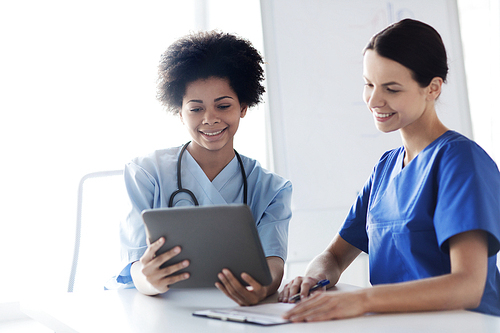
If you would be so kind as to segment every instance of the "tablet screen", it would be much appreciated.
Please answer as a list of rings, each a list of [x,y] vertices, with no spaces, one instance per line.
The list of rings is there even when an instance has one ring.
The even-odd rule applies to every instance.
[[[219,281],[217,275],[224,268],[228,268],[240,281],[243,285],[247,285],[241,278],[241,273],[246,272],[263,285],[269,285],[272,280],[252,214],[248,206],[243,204],[232,204],[228,205],[200,206],[179,207],[145,210],[142,215],[146,228],[147,239],[152,243],[161,237],[165,237],[166,243],[158,250],[157,255],[163,253],[176,246],[180,246],[182,250],[180,254],[165,263],[165,265],[171,265],[186,259],[190,260],[190,266],[176,273],[189,272],[191,278],[173,284],[170,288],[214,287],[215,282]]]

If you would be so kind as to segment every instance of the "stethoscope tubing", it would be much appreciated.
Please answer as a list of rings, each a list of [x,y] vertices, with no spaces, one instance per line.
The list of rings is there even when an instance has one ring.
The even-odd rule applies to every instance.
[[[182,187],[181,172],[181,161],[184,153],[191,141],[189,141],[183,146],[179,155],[177,163],[177,181],[178,189],[172,193],[169,199],[168,207],[173,207],[173,201],[176,195],[180,193],[187,193],[192,199],[195,206],[199,205],[198,201],[194,193],[189,190]],[[237,157],[243,179],[244,192],[243,195],[243,203],[247,205],[247,194],[248,190],[247,179],[244,167],[240,156],[238,152],[234,150],[236,157]]]

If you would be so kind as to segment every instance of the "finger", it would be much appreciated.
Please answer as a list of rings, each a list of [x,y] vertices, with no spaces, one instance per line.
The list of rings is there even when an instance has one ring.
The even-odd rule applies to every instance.
[[[144,260],[143,264],[153,260],[155,257],[157,252],[165,242],[165,238],[161,237],[160,239],[149,245],[146,251],[141,259],[143,258]]]
[[[301,285],[300,296],[301,301],[309,296],[309,291],[312,286],[313,285],[309,282],[305,282]]]
[[[296,322],[313,320],[313,319],[318,317],[318,314],[322,314],[324,317],[324,311],[328,312],[327,306],[325,306],[325,299],[322,294],[318,294],[313,296],[308,299],[303,301],[296,306],[291,310],[284,314],[284,318],[289,319],[292,321]]]
[[[172,275],[168,277],[164,277],[159,279],[154,282],[150,282],[153,287],[160,293],[163,293],[169,290],[171,285],[172,285],[180,281],[188,279],[190,277],[189,273],[183,273],[176,275]]]
[[[175,275],[171,275],[167,277],[164,277],[161,281],[160,279],[160,284],[163,286],[169,287],[174,284],[180,281],[182,281],[188,279],[190,276],[191,275],[187,272],[186,272],[179,274]]]
[[[155,257],[154,260],[156,262],[160,264],[160,266],[164,264],[166,262],[178,255],[181,251],[182,250],[180,246],[176,246],[162,254]]]
[[[301,300],[304,296],[302,295],[308,296],[310,287],[311,287],[311,283],[309,278],[303,278],[295,282],[290,291],[290,297],[297,294],[299,292],[301,296]]]
[[[300,292],[300,299],[302,300],[308,297],[309,297],[309,293],[311,288],[320,280],[318,279],[309,277],[304,279],[302,285],[301,283]]]
[[[278,301],[287,303],[289,298],[291,294],[290,290],[292,287],[292,285],[297,278],[296,278],[284,285],[283,289],[278,297]]]
[[[146,275],[151,274],[156,271],[159,271],[160,266],[177,255],[181,252],[181,247],[177,246],[164,253],[159,256],[154,257],[153,259],[149,259],[149,253],[145,253],[141,259],[141,261],[143,264],[143,273]]]
[[[183,269],[189,266],[190,264],[189,260],[184,260],[180,262],[172,265],[167,266],[163,268],[158,273],[164,277],[167,277],[174,274]]]
[[[244,281],[248,283],[252,290],[258,290],[262,288],[262,285],[251,276],[250,275],[246,273],[242,273],[242,275],[241,276]]]
[[[143,270],[149,283],[151,283],[155,288],[159,289],[163,288],[167,288],[171,285],[178,282],[189,278],[190,276],[189,272],[185,272],[178,274],[173,274],[184,268],[189,266],[189,262],[190,261],[186,260],[182,262],[174,265],[172,265],[160,270],[149,267]]]
[[[311,300],[306,300],[304,301],[299,303],[294,307],[290,310],[284,314],[284,317],[288,319],[294,316],[304,313],[308,308],[309,303],[307,302]]]
[[[227,269],[223,269],[219,277],[221,281],[222,282],[229,293],[243,302],[244,302],[245,298],[245,295],[248,291],[232,273],[231,271]]]
[[[246,289],[252,292],[248,294],[247,295],[247,299],[251,304],[255,304],[266,297],[266,288],[264,287],[250,275],[246,273],[242,273],[242,279],[250,285],[244,289]]]
[[[282,296],[282,302],[289,302],[290,297],[294,295],[300,290],[300,286],[302,282],[302,277],[297,277],[285,286]]]
[[[227,297],[231,299],[238,304],[238,305],[243,306],[245,305],[244,301],[240,298],[234,295],[234,292],[229,292],[229,290],[227,289],[225,284],[221,282],[216,282],[215,285],[218,289],[224,293]],[[219,277],[219,279],[223,280],[224,279],[223,277]]]
[[[292,284],[294,280],[292,280],[292,281],[286,284],[283,289],[280,293],[278,299],[278,301],[283,302],[288,302],[288,300],[290,296],[290,289]]]
[[[311,292],[310,295],[316,295],[314,294],[325,292],[327,290],[326,286],[319,288]]]
[[[240,305],[249,305],[247,298],[248,294],[250,293],[236,278],[228,269],[223,269],[223,271],[218,275],[219,279],[223,285],[229,296],[231,298],[236,301]]]
[[[335,309],[327,306],[317,307],[309,309],[297,315],[291,316],[290,319],[293,322],[309,322],[329,320],[334,318]]]

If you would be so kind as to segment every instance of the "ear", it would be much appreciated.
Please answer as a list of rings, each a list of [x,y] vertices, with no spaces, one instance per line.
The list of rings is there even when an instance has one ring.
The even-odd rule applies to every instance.
[[[179,118],[182,124],[184,125],[183,117],[182,114],[182,110],[179,110],[178,114],[179,116]]]
[[[440,77],[434,77],[428,86],[428,94],[427,99],[430,100],[435,100],[440,96],[443,82],[443,79]]]
[[[245,104],[241,104],[241,109],[240,118],[244,118],[247,112],[248,108],[249,107]]]

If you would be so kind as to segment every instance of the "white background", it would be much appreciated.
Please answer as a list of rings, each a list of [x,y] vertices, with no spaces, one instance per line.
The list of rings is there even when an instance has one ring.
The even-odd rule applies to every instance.
[[[156,68],[160,55],[174,39],[200,27],[222,29],[228,32],[235,32],[251,40],[258,49],[263,49],[259,1],[175,1],[119,1],[115,0],[57,1],[0,1],[0,176],[0,215],[0,302],[16,301],[21,296],[40,289],[65,290],[67,283],[73,246],[77,186],[80,178],[88,172],[120,168],[132,157],[157,149],[181,144],[189,138],[177,119],[166,115],[155,99]],[[500,156],[498,93],[500,89],[499,82],[500,37],[498,0],[460,0],[463,41],[474,137],[495,159]],[[242,153],[260,160],[264,165],[273,166],[267,155],[265,116],[263,108],[253,111],[244,119],[236,140],[236,148]],[[207,16],[200,15],[196,6],[206,2]],[[310,62],[316,61],[312,53]]]

